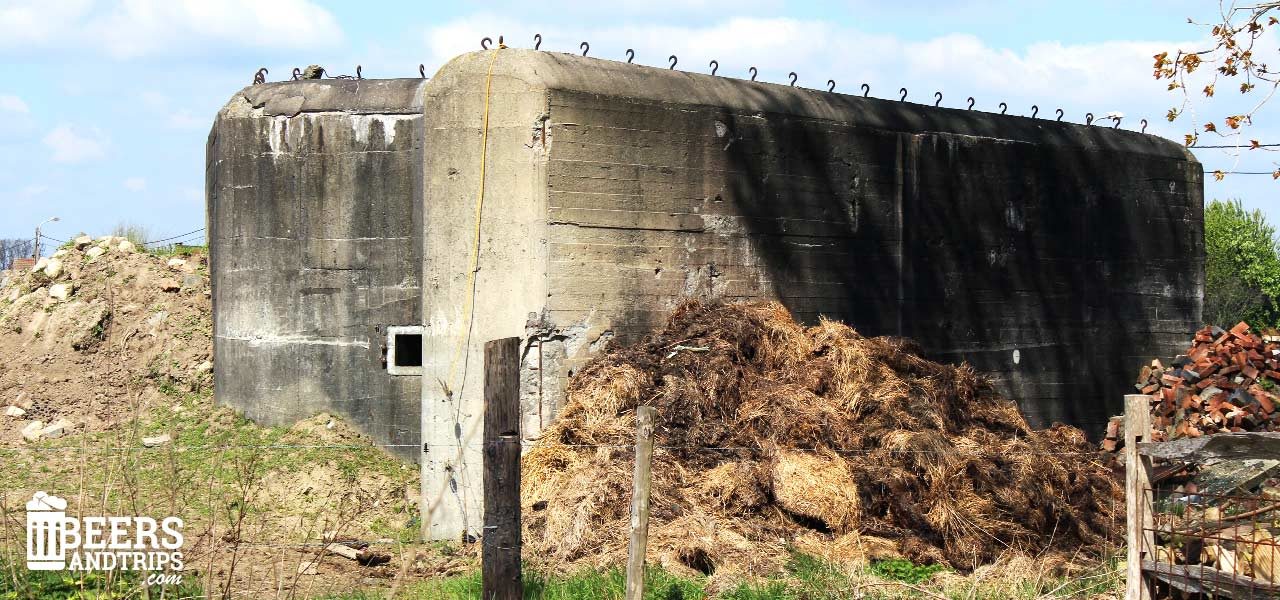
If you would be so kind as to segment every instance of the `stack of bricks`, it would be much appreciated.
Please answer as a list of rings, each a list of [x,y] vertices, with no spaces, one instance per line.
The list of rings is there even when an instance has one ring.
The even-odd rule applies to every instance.
[[[1206,327],[1196,332],[1191,348],[1166,367],[1158,359],[1143,368],[1135,386],[1140,392],[1151,396],[1153,424],[1152,440],[1157,441],[1225,432],[1258,431],[1280,431],[1280,361],[1280,331],[1269,330],[1257,335],[1242,321],[1229,331],[1216,327]],[[1109,423],[1103,445],[1105,451],[1114,451],[1123,440],[1123,419],[1117,416]]]

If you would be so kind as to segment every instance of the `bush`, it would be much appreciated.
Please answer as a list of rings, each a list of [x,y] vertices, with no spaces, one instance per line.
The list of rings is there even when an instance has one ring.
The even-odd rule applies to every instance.
[[[137,246],[141,246],[151,239],[150,230],[144,226],[132,223],[123,222],[116,225],[113,229],[110,235],[126,238]]]
[[[1280,257],[1277,250],[1276,231],[1259,210],[1247,211],[1239,200],[1225,201],[1214,200],[1205,209],[1206,282],[1203,315],[1205,322],[1228,327],[1240,321],[1246,321],[1255,327],[1274,327],[1280,324]]]

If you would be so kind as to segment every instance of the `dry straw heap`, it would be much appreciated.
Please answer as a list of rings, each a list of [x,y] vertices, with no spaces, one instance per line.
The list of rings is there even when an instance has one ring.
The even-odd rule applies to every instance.
[[[675,310],[664,329],[632,347],[616,349],[592,362],[571,380],[566,407],[524,460],[523,487],[526,558],[558,567],[620,563],[625,560],[636,407],[649,404],[658,410],[649,555],[669,568],[762,574],[780,568],[792,548],[847,565],[896,556],[968,570],[1007,553],[1096,553],[1115,548],[1124,502],[1119,486],[1079,430],[1061,425],[1033,432],[1013,402],[997,397],[989,383],[967,366],[948,366],[926,360],[904,339],[863,337],[846,325],[828,321],[804,328],[779,304],[707,304],[691,302]]]

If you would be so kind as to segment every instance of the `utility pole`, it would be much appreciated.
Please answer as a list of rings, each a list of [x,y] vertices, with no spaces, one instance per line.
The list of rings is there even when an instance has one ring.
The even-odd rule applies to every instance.
[[[41,239],[41,227],[45,224],[51,222],[57,222],[61,219],[55,216],[45,220],[36,226],[35,231],[35,237],[33,247],[33,259],[38,261],[41,255],[40,247]]]

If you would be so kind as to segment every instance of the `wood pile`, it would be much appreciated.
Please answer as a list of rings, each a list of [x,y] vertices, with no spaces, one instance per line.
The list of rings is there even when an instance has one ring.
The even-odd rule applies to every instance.
[[[1142,369],[1135,386],[1141,393],[1151,396],[1153,423],[1152,442],[1184,437],[1194,437],[1221,432],[1272,431],[1280,430],[1280,344],[1280,331],[1270,330],[1255,334],[1244,321],[1229,330],[1211,325],[1197,331],[1192,345],[1184,355],[1179,355],[1167,367],[1158,359]],[[1114,451],[1123,440],[1123,418],[1114,418],[1108,425],[1103,445],[1105,451]]]

